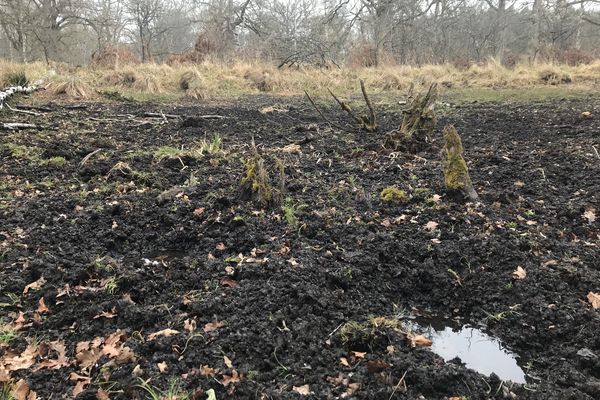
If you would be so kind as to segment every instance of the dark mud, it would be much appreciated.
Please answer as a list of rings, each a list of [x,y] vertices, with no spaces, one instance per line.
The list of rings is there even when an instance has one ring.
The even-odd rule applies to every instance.
[[[148,398],[140,382],[165,391],[176,378],[180,392],[202,400],[212,388],[217,398],[264,399],[319,398],[390,399],[443,398],[600,399],[600,311],[592,309],[585,295],[600,291],[599,223],[584,216],[600,208],[600,146],[600,101],[580,100],[525,104],[475,104],[444,108],[439,127],[452,122],[462,135],[473,181],[484,205],[459,204],[444,193],[439,160],[440,132],[431,148],[414,156],[382,150],[383,134],[349,134],[328,128],[303,100],[263,97],[219,105],[88,104],[87,110],[64,110],[58,105],[41,117],[1,113],[3,121],[37,122],[54,129],[0,132],[0,316],[4,324],[13,324],[22,311],[24,320],[16,338],[0,348],[0,357],[23,352],[29,342],[64,341],[68,364],[34,371],[46,356],[38,356],[35,366],[10,372],[13,382],[24,378],[41,399],[71,397],[77,380],[71,373],[91,378],[78,398],[95,399],[100,388],[113,399]],[[528,383],[516,384],[470,370],[457,359],[446,362],[427,347],[411,347],[394,322],[412,316],[435,315],[480,328],[515,354]],[[261,153],[284,161],[287,185],[284,206],[265,210],[239,197],[239,180],[253,138]],[[106,354],[85,370],[77,356],[79,343],[106,337],[122,329],[124,344],[136,357],[117,361]],[[189,149],[217,134],[222,138],[222,152],[166,155],[160,146]],[[146,111],[189,116],[219,114],[228,118],[187,122],[140,117]],[[395,184],[410,195],[404,204],[388,204],[379,199],[381,190]],[[399,126],[400,112],[380,105],[379,122],[383,131]],[[386,318],[365,337],[348,336],[347,326],[370,324],[377,316]],[[283,146],[302,140],[301,153],[283,151]],[[180,333],[149,339],[150,334],[169,328]],[[528,272],[523,280],[511,276],[519,265]],[[275,105],[286,112],[260,113],[258,109]],[[174,187],[182,188],[158,202],[156,196]],[[25,287],[43,277],[46,282],[23,293]],[[596,118],[580,119],[581,111],[591,111]],[[83,157],[102,148],[81,167]],[[14,150],[14,144],[28,148],[25,154]],[[344,116],[330,109],[332,119]],[[42,297],[48,311],[39,308]]]

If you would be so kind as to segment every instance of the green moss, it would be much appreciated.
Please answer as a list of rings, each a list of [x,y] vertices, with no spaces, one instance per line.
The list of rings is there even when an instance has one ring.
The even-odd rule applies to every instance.
[[[42,158],[42,150],[37,147],[29,147],[13,143],[7,143],[3,145],[3,149],[9,152],[11,157],[18,159],[27,161],[31,165],[59,167],[66,164],[66,159],[63,157],[53,157],[48,159]]]
[[[66,164],[66,159],[63,157],[57,156],[59,157],[53,157],[49,159],[43,160],[43,163],[49,166],[58,167],[62,166]]]
[[[462,155],[463,151],[463,146],[460,138],[456,130],[453,126],[446,126],[443,132],[443,135],[445,143],[442,160],[445,186],[449,189],[460,190],[464,189],[467,185],[471,185],[471,181],[468,173],[468,169],[465,161]]]
[[[282,191],[274,188],[271,184],[271,180],[268,172],[265,166],[265,161],[257,152],[256,148],[253,148],[253,155],[244,162],[244,170],[240,183],[243,197],[255,200],[263,207],[267,207],[279,202]]]
[[[167,158],[175,158],[184,156],[187,152],[184,150],[169,146],[163,146],[154,150],[153,154],[154,158],[158,159]]]
[[[463,146],[460,137],[455,129],[451,124],[444,128],[443,134],[444,142],[445,143],[441,153],[442,157],[442,164],[444,175],[444,182],[447,189],[452,190],[460,190],[465,194],[473,201],[478,201],[478,196],[473,187],[466,163],[463,157]]]
[[[407,195],[405,191],[401,190],[396,187],[390,186],[392,187],[387,187],[380,192],[380,197],[382,201],[389,202],[393,202],[400,203],[406,201]]]

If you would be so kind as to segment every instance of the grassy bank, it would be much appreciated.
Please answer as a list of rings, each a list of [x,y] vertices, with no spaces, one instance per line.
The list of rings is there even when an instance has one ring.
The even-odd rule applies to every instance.
[[[199,100],[233,98],[244,95],[263,93],[286,96],[302,95],[305,90],[318,96],[326,95],[327,87],[343,96],[358,92],[358,79],[363,79],[369,91],[374,95],[382,94],[387,95],[405,94],[413,88],[418,91],[432,82],[438,82],[445,96],[453,99],[489,101],[519,99],[525,100],[552,97],[561,97],[588,92],[597,86],[600,81],[600,61],[585,65],[573,66],[550,64],[518,65],[512,68],[505,68],[492,60],[486,63],[465,68],[458,68],[450,64],[439,65],[409,66],[404,65],[354,69],[346,68],[325,69],[307,68],[279,70],[270,65],[239,62],[230,64],[208,63],[193,65],[170,66],[163,64],[144,64],[123,66],[117,69],[89,66],[76,68],[58,64],[48,66],[42,63],[16,64],[0,60],[0,86],[7,86],[14,82],[16,77],[24,73],[30,81],[42,80],[47,90],[42,96],[86,99],[103,98],[126,98],[138,101],[172,101],[186,98]]]

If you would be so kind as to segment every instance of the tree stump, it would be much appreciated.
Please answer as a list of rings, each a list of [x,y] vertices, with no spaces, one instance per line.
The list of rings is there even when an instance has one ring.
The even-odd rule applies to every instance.
[[[443,135],[444,145],[441,151],[442,165],[444,176],[445,188],[451,192],[460,192],[469,199],[474,202],[479,202],[479,197],[473,187],[471,179],[469,175],[467,166],[463,156],[464,149],[459,135],[454,126],[449,125],[444,128]]]
[[[417,152],[430,142],[433,132],[437,125],[437,118],[435,114],[435,102],[437,98],[437,84],[433,83],[425,95],[420,94],[415,97],[408,108],[403,111],[404,116],[401,125],[399,129],[386,134],[385,147],[392,149],[413,152]]]

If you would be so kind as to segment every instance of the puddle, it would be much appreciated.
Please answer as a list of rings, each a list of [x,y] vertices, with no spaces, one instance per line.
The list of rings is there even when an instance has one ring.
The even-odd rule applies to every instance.
[[[440,326],[438,322],[433,326],[431,322],[427,323],[420,322],[409,322],[405,324],[413,330],[422,333],[434,342],[430,349],[447,361],[458,357],[467,367],[487,376],[494,372],[502,380],[523,384],[526,383],[525,374],[517,362],[518,356],[506,348],[498,339],[488,335],[479,329],[467,326],[462,327]]]

